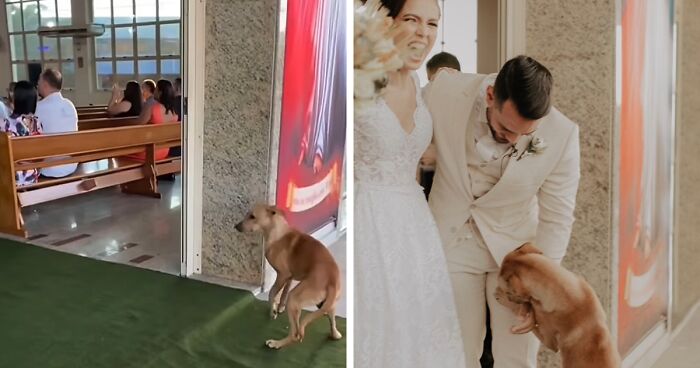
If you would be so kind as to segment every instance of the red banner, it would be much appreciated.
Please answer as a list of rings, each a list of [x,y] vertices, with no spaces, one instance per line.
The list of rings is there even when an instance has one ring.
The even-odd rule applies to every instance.
[[[673,116],[673,2],[669,0],[650,1],[638,0],[625,0],[622,9],[622,92],[620,131],[619,234],[618,341],[620,353],[625,357],[656,326],[667,318],[669,301],[669,260],[672,200],[671,193],[671,179]]]
[[[287,3],[287,12],[283,85],[277,189],[277,206],[285,210],[290,224],[304,231],[311,232],[336,219],[339,207],[346,127],[346,43],[345,36],[346,18],[344,2],[335,0],[294,0]]]

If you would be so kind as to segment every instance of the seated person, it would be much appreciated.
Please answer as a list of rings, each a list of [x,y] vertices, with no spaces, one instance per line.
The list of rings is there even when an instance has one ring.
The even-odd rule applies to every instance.
[[[3,121],[11,116],[12,112],[10,106],[2,102],[0,102],[0,121]]]
[[[16,83],[15,87],[14,108],[9,117],[3,120],[0,124],[0,132],[5,132],[10,133],[13,137],[37,135],[42,133],[42,125],[36,115],[34,115],[37,104],[37,90],[27,81],[21,81]],[[16,186],[22,186],[38,182],[39,172],[35,169],[16,171]]]
[[[13,109],[13,101],[12,103],[13,97],[14,89],[16,82],[11,82],[7,90],[8,94],[7,97],[0,98],[0,123],[5,119],[10,117],[12,113]]]
[[[174,85],[175,91],[176,106],[175,104],[176,109],[175,111],[178,116],[178,121],[182,121],[182,95],[181,88],[182,80],[180,77],[176,77]]]
[[[182,83],[182,79],[180,77],[176,77],[174,85],[175,91],[176,101],[175,105],[176,109],[175,111],[178,116],[178,121],[182,122],[182,107],[183,109],[182,100],[181,88]],[[168,157],[181,157],[181,146],[176,147],[171,147],[169,153]]]
[[[153,95],[154,101],[151,106],[146,108],[150,114],[147,121],[141,124],[152,124],[156,125],[166,123],[178,122],[178,117],[175,111],[175,94],[173,86],[171,82],[162,78],[156,85],[154,96]],[[160,160],[164,159],[168,156],[169,148],[164,148],[162,149],[158,149],[155,154],[155,159]],[[130,156],[144,161],[145,158],[145,152]]]
[[[141,85],[142,97],[144,103],[143,106],[149,109],[155,102],[156,83],[150,79],[145,79]]]
[[[45,69],[40,76],[38,83],[38,90],[39,94],[43,99],[37,103],[36,114],[43,126],[43,133],[48,134],[70,132],[78,132],[78,116],[74,104],[69,100],[62,96],[61,91],[63,82],[61,73],[54,69]],[[53,177],[58,178],[70,175],[77,169],[78,163],[72,163],[63,165],[41,169],[41,175],[48,177]]]
[[[129,81],[123,91],[115,84],[112,90],[112,96],[109,102],[107,110],[108,115],[116,117],[127,117],[131,116],[136,117],[140,115],[142,108],[143,100],[142,102],[141,88],[137,81]]]

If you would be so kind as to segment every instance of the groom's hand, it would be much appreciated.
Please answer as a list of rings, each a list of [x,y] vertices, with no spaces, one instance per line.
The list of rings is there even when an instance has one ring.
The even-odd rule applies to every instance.
[[[436,76],[443,71],[449,74],[455,74],[462,73],[458,70],[450,67],[440,67],[435,74]]]

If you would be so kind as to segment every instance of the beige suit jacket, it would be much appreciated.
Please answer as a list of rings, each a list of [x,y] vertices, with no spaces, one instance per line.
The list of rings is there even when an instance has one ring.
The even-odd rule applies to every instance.
[[[430,207],[435,217],[443,244],[452,244],[457,231],[468,219],[472,217],[493,257],[500,266],[505,255],[524,243],[532,241],[551,258],[560,259],[565,255],[574,219],[573,215],[580,174],[579,130],[577,125],[553,107],[548,115],[542,118],[537,130],[533,135],[543,140],[548,145],[544,151],[526,156],[519,160],[515,157],[511,158],[500,179],[489,192],[475,200],[471,192],[470,176],[467,167],[467,144],[473,144],[473,134],[472,129],[478,115],[484,113],[475,103],[478,98],[484,98],[479,88],[487,75],[471,74],[450,74],[442,71],[424,90],[424,96],[432,115],[434,124],[434,140],[437,150],[436,172],[430,195]],[[524,136],[515,144],[519,153],[526,150],[531,140],[531,136]]]

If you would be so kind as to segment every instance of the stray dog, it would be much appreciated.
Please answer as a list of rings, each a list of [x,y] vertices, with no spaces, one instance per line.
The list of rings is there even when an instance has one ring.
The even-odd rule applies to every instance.
[[[306,326],[314,320],[325,314],[329,318],[331,331],[330,337],[336,341],[343,337],[336,328],[335,313],[336,303],[340,295],[341,288],[339,267],[325,246],[312,237],[290,227],[282,213],[275,207],[258,205],[235,228],[241,232],[262,232],[267,242],[265,257],[278,274],[269,295],[269,301],[271,305],[271,317],[276,318],[279,313],[283,313],[286,306],[290,324],[289,336],[280,340],[266,340],[266,346],[273,349],[278,349],[303,340]],[[316,305],[319,309],[306,315],[300,323],[302,308]],[[290,291],[291,283],[296,280],[300,283]]]
[[[606,325],[606,315],[594,291],[584,279],[565,269],[552,260],[542,254],[541,250],[528,243],[506,255],[499,276],[499,285],[495,293],[496,299],[519,316],[523,323],[512,327],[511,333],[522,334],[532,331],[545,346],[557,352],[561,350],[563,368],[595,367],[600,368],[615,368],[620,366],[620,357]]]

